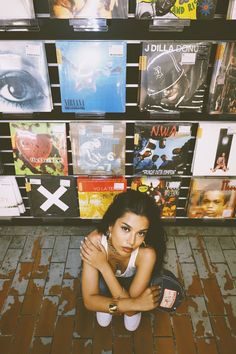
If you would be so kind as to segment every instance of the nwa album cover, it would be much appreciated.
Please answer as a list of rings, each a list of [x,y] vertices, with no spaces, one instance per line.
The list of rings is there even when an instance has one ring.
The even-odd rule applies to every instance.
[[[64,19],[71,18],[97,18],[112,19],[117,18],[124,19],[128,18],[128,0],[49,0],[50,15],[51,17]]]
[[[193,178],[192,180],[187,209],[187,216],[190,218],[233,218],[236,216],[235,212],[236,202],[236,178],[225,178],[219,177],[217,178]]]
[[[44,43],[38,40],[32,41],[10,41],[0,40],[0,111],[6,113],[22,113],[45,112],[51,111],[53,106],[52,104],[51,89],[49,81],[48,70]]]
[[[146,41],[142,43],[142,55],[140,58],[140,65],[139,106],[141,111],[160,111],[165,112],[187,110],[201,112],[203,108],[206,88],[206,81],[211,45],[209,42],[203,42],[169,41],[165,42],[161,41]]]
[[[33,0],[6,0],[8,1],[1,0],[0,3],[0,21],[3,20],[14,20],[23,19],[28,20],[33,19],[35,18],[35,14]]]
[[[70,123],[70,130],[72,154],[73,172],[75,174],[98,175],[125,175],[125,155],[126,123],[119,121],[105,121],[101,122],[97,121],[85,121],[77,123]]]
[[[15,169],[16,175],[42,175],[46,174],[53,175],[67,175],[68,173],[67,151],[66,132],[66,127],[65,123],[23,122],[15,122],[10,124],[11,139]]]
[[[177,206],[181,183],[180,179],[172,178],[170,179],[162,177],[148,176],[143,176],[141,177],[137,177],[132,179],[131,185],[131,189],[137,190],[141,192],[145,193],[151,196],[155,200],[157,205],[161,208],[161,217],[175,217],[176,215]]]
[[[160,122],[150,121],[148,122],[135,122],[134,129],[134,156],[133,160],[134,174],[137,175],[182,175],[187,173],[190,169],[190,162],[191,157],[190,150],[191,143],[193,142],[193,123]]]
[[[80,218],[91,219],[101,219],[115,196],[119,193],[126,191],[127,183],[126,179],[124,177],[96,179],[97,178],[92,178],[78,177],[77,180],[78,194],[80,214]]]
[[[25,212],[25,208],[21,194],[15,177],[11,176],[1,176],[0,179],[0,216],[19,216]]]
[[[189,19],[193,20],[202,19],[208,19],[208,20],[213,18],[216,10],[217,0],[136,0],[136,8],[135,15],[136,13],[136,18],[141,19]]]
[[[125,41],[56,41],[58,68],[59,66],[59,75],[61,91],[62,109],[63,112],[72,112],[81,113],[94,112],[98,113],[111,112],[125,112],[126,90],[126,47],[127,45]]]
[[[223,42],[218,44],[217,49],[214,67],[210,86],[209,103],[209,113],[227,113],[236,114],[236,92],[235,88],[236,84],[236,42]]]
[[[236,176],[236,164],[235,160],[236,148],[236,123],[232,122],[199,122],[196,143],[194,153],[192,171],[193,175],[198,176]]]
[[[39,217],[74,217],[78,216],[78,202],[76,184],[76,179],[71,177],[46,176],[38,177],[28,177],[25,184],[27,193],[29,198],[30,206],[30,212],[32,216]]]

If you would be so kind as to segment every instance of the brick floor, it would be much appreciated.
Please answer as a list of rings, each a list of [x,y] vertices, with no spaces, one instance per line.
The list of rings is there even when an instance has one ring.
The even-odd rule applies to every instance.
[[[141,324],[137,331],[130,333],[124,328],[122,316],[115,317],[107,329],[99,327],[93,314],[85,309],[81,298],[79,274],[81,263],[79,252],[80,239],[90,230],[84,227],[21,227],[1,226],[0,231],[0,354],[154,354],[234,354],[236,349],[236,230],[232,228],[168,227],[168,251],[166,259],[166,268],[172,270],[185,286],[186,299],[175,315],[156,311],[143,314]]]

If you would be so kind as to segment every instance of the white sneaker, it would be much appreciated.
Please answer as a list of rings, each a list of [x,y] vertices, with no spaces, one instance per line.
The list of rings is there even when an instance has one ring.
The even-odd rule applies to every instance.
[[[138,313],[132,316],[124,315],[124,324],[126,329],[130,331],[135,331],[138,327],[140,323],[141,319],[141,312]]]
[[[98,312],[96,312],[96,316],[98,324],[103,327],[107,327],[110,323],[112,319],[112,315],[108,313]]]

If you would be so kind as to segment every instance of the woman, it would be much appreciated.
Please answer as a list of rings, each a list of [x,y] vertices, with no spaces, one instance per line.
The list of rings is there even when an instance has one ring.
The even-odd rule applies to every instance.
[[[141,312],[155,309],[159,303],[160,288],[154,284],[157,273],[161,269],[166,248],[164,231],[161,223],[159,210],[154,200],[146,194],[137,191],[131,190],[117,195],[107,210],[97,230],[88,235],[82,243],[81,248],[81,256],[83,261],[82,282],[82,293],[86,308],[96,312],[97,321],[103,327],[108,326],[114,314],[124,314],[124,322],[126,329],[133,331],[137,329],[141,319]]]

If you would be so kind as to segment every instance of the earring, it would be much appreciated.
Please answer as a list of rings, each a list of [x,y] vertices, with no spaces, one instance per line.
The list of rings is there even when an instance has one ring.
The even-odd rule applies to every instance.
[[[143,247],[146,247],[146,244],[144,240],[142,243]]]
[[[108,230],[106,233],[107,238],[111,238],[111,232]]]

